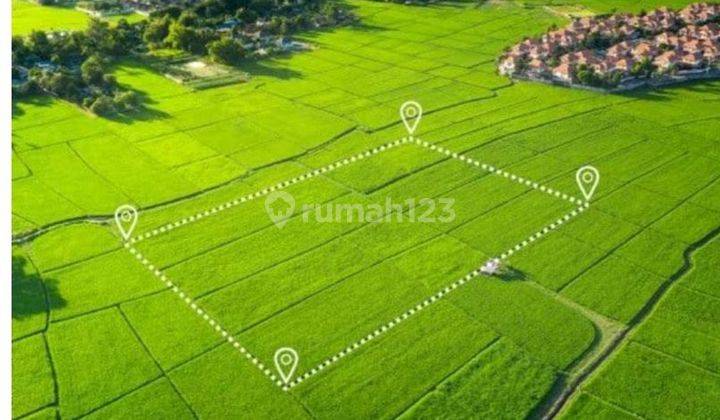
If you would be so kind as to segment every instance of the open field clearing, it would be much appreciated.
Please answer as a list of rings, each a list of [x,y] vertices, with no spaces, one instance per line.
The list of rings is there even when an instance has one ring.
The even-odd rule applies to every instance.
[[[200,90],[177,84],[137,61],[127,60],[113,68],[119,82],[145,95],[149,109],[140,119],[101,119],[61,100],[39,97],[13,103],[13,404],[13,418],[227,418],[524,418],[556,413],[564,417],[719,418],[720,340],[719,246],[720,212],[720,82],[704,82],[623,95],[610,95],[507,80],[495,73],[495,60],[505,47],[567,19],[537,1],[417,7],[352,0],[362,25],[299,35],[315,49],[240,65],[250,82]],[[589,207],[505,259],[511,268],[505,276],[477,276],[361,344],[362,339],[580,205],[468,163],[475,160],[574,197],[582,197],[574,179],[578,167],[591,164],[603,175]],[[453,198],[453,219],[434,223],[318,221],[303,205],[368,205],[426,199]],[[406,99],[421,102],[425,113],[413,139],[282,187],[294,200],[295,212],[280,229],[268,217],[265,195],[217,207],[408,136],[397,109]],[[48,19],[25,10],[37,5],[13,0],[14,32],[85,24],[71,10],[42,8]],[[286,345],[299,351],[299,364],[291,386],[278,385],[272,354]],[[139,222],[126,248],[112,219],[116,207],[127,202],[139,208]],[[583,11],[636,10],[665,2],[583,1]],[[465,155],[468,161],[431,149],[432,145]],[[335,361],[331,358],[356,342],[358,346]]]
[[[34,30],[55,31],[65,31],[80,30],[85,28],[89,19],[89,15],[70,6],[41,6],[32,0],[12,0],[12,35],[26,35]],[[110,16],[105,19],[111,22],[115,22],[120,19],[125,19],[130,22],[142,20],[144,16],[137,14],[132,14],[128,15],[122,15]]]
[[[27,0],[12,0],[12,31],[13,35],[24,35],[29,33],[33,30],[78,30],[84,28],[89,18],[85,13],[75,10],[70,7],[43,7],[34,2]]]

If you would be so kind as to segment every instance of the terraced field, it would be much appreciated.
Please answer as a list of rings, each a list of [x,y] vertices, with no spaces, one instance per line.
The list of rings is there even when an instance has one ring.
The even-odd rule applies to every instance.
[[[146,94],[151,108],[141,120],[111,120],[94,117],[65,102],[43,97],[13,103],[13,416],[17,418],[226,418],[375,418],[670,417],[719,418],[720,326],[719,258],[720,254],[720,82],[707,82],[624,95],[609,95],[511,81],[496,74],[494,61],[504,47],[566,19],[542,2],[473,4],[414,7],[355,0],[362,26],[302,34],[315,50],[244,65],[253,78],[249,83],[196,91],[178,85],[137,62],[125,61],[114,70],[120,82]],[[318,223],[297,212],[281,230],[267,217],[263,189],[293,179],[283,187],[298,203],[377,203],[434,197],[455,199],[455,220],[439,223]],[[513,271],[504,277],[465,276],[577,207],[573,203],[473,164],[477,161],[578,198],[574,171],[588,163],[600,169],[603,178],[590,206],[508,258]],[[301,357],[292,387],[277,385],[272,354],[283,345],[295,348]],[[128,202],[141,210],[133,242],[125,247],[111,217],[115,209]],[[408,140],[397,109],[408,98],[421,102],[425,113],[414,140]],[[646,9],[665,2],[584,2],[593,11]],[[29,28],[45,20],[29,13],[23,26]],[[73,20],[57,14],[60,28]],[[452,284],[451,291],[424,303]],[[332,171],[313,172],[340,162]]]

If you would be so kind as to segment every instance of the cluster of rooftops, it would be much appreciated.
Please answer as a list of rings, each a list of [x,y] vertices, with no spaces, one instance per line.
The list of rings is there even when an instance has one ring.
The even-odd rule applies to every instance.
[[[514,46],[499,59],[499,72],[505,75],[570,83],[584,83],[576,77],[579,69],[589,69],[599,76],[615,75],[621,80],[627,80],[637,77],[640,62],[645,70],[650,68],[654,74],[688,74],[706,71],[717,67],[720,60],[720,4],[694,3],[678,11],[671,10],[665,7],[637,15],[621,14],[576,19],[564,28],[552,30],[538,38],[529,38]]]

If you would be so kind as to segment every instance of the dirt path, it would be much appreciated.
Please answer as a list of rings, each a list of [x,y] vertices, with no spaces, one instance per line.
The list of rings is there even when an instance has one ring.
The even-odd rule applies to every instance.
[[[549,399],[538,411],[535,417],[545,419],[552,419],[559,415],[563,410],[574,398],[584,384],[621,346],[654,310],[662,298],[676,282],[691,270],[694,265],[692,258],[695,252],[720,235],[720,227],[717,227],[701,239],[687,247],[683,253],[683,266],[661,284],[659,288],[634,317],[629,322],[627,328],[622,329],[612,336],[606,339],[604,346],[602,342],[596,348],[595,354],[585,359],[585,363],[581,362],[578,366],[579,370],[576,375],[572,375],[565,381],[565,385],[551,394]]]

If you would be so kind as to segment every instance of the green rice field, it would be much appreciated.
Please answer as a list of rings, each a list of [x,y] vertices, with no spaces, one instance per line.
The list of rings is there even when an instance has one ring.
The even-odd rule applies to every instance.
[[[32,0],[12,0],[12,35],[26,35],[34,30],[53,31],[59,31],[80,30],[85,28],[90,18],[86,13],[75,9],[70,5],[54,5],[42,6]],[[142,20],[142,16],[138,14],[126,15],[109,16],[108,20],[112,22],[124,18],[130,22]]]
[[[146,95],[148,111],[136,119],[103,119],[59,99],[39,96],[13,102],[12,129],[12,282],[13,418],[315,418],[319,419],[430,418],[720,418],[720,81],[706,81],[657,90],[606,94],[510,80],[495,73],[495,60],[507,46],[567,20],[550,6],[580,5],[593,12],[636,11],[663,5],[678,7],[690,2],[653,0],[489,2],[416,6],[349,0],[361,22],[355,26],[299,34],[314,49],[242,64],[251,81],[197,91],[176,83],[135,60],[122,61],[112,70],[120,83]],[[304,214],[303,204],[373,205],[425,199],[454,199],[452,220],[434,223],[360,221],[324,223]],[[33,29],[80,29],[88,18],[78,11],[13,0],[13,34],[27,34]],[[473,277],[423,306],[423,302],[578,207],[583,210],[508,257],[509,275]],[[543,189],[580,197],[574,174],[583,164],[598,167],[602,179],[586,210]],[[267,217],[266,187],[280,185],[295,200],[295,212],[280,229]],[[272,357],[280,347],[293,347],[300,357],[291,388],[278,379]],[[414,135],[425,147],[408,140],[397,110],[408,99],[421,103],[425,114]],[[116,207],[128,203],[140,210],[132,240],[125,245],[112,217]],[[538,183],[543,191],[469,163],[476,161]],[[368,151],[368,155],[311,176],[304,175]]]

